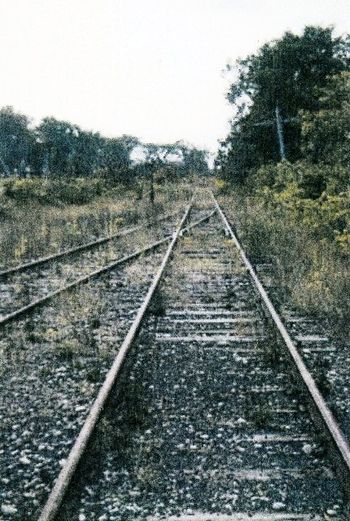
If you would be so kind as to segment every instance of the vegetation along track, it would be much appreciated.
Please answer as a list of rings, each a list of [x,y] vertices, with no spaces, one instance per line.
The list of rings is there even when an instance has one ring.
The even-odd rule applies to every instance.
[[[300,375],[304,367],[291,364],[290,351],[284,350],[271,321],[267,318],[250,277],[254,274],[218,206],[217,213],[204,225],[193,228],[192,234],[179,237],[170,265],[168,259],[177,239],[175,235],[144,301],[140,296],[141,307],[124,321],[132,325],[66,462],[61,460],[63,468],[40,519],[95,519],[104,520],[159,519],[274,520],[346,519],[344,499],[340,489],[340,481],[345,485],[349,475],[348,448],[320,395],[314,400],[313,380]],[[32,455],[14,450],[16,458],[20,457],[28,493],[34,495],[43,473],[26,474]],[[21,516],[10,493],[7,498],[4,519]],[[32,506],[32,516],[50,487],[46,484]],[[72,430],[59,454],[65,458],[74,436]],[[306,409],[310,402],[321,433],[316,430]],[[326,440],[331,441],[333,450],[329,459],[325,454]],[[87,400],[78,423],[82,423],[88,407]],[[214,207],[210,199],[204,214]],[[166,276],[160,287],[160,279],[166,268]],[[335,477],[334,469],[339,469],[340,480]],[[51,433],[44,447],[46,456]],[[282,327],[285,342],[290,342]],[[77,411],[70,412],[70,422]],[[110,299],[115,288],[109,288]]]
[[[349,484],[349,448],[312,380],[294,350],[292,343],[233,233],[220,208],[216,206],[217,213],[207,224],[194,228],[191,235],[182,237],[169,265],[170,254],[177,240],[175,235],[124,341],[51,494],[40,519],[152,520],[161,518],[171,520],[237,520],[281,521],[346,519],[347,502],[342,492]],[[168,274],[160,286],[160,280],[166,268]],[[307,410],[310,406],[317,430]]]
[[[110,268],[122,259],[124,260],[135,253],[135,242],[140,246],[136,251],[140,253],[151,245],[146,243],[156,244],[166,236],[170,238],[171,234],[175,227],[174,221],[176,213],[158,218],[145,224],[133,227],[107,237],[102,238],[59,253],[41,258],[0,272],[0,326],[20,316],[41,304],[46,302],[66,289],[74,287],[84,281],[89,279],[92,274],[99,274],[106,266]]]

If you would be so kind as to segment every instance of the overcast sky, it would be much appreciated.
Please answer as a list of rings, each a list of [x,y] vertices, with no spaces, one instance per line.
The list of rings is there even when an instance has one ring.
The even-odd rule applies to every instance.
[[[334,25],[338,34],[350,31],[350,0],[48,0],[0,0],[0,106],[11,105],[16,109],[33,117],[35,122],[48,115],[71,121],[86,129],[96,130],[107,136],[132,134],[147,142],[172,142],[183,139],[198,146],[216,150],[218,139],[226,135],[232,110],[225,100],[228,79],[222,74],[225,64],[254,51],[267,41],[279,37],[288,29],[299,33],[305,24]]]

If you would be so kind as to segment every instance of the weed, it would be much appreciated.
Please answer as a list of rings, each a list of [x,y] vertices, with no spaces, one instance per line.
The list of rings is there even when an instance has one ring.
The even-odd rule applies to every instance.
[[[79,352],[78,342],[74,340],[62,340],[56,347],[55,351],[56,355],[60,360],[65,361],[69,361],[73,359],[75,355]]]
[[[151,304],[149,310],[150,314],[154,315],[156,317],[161,317],[165,315],[166,311],[166,306],[165,297],[163,293],[159,290],[157,290],[152,299]]]

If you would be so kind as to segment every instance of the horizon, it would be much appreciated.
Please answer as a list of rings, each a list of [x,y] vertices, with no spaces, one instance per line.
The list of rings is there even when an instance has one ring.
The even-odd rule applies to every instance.
[[[287,30],[299,34],[306,25],[334,26],[336,35],[346,33],[350,20],[350,6],[343,0],[304,3],[298,0],[292,5],[271,0],[262,4],[256,0],[247,3],[240,0],[195,0],[157,1],[95,0],[52,0],[49,5],[43,0],[31,0],[30,5],[24,0],[18,0],[13,4],[0,0],[4,29],[0,37],[1,44],[0,64],[4,81],[0,93],[0,107],[9,106],[31,118],[36,125],[45,116],[67,121],[89,131],[97,132],[106,137],[117,137],[124,134],[137,136],[142,142],[171,143],[181,140],[214,153],[220,140],[227,135],[234,111],[225,98],[230,82],[229,76],[222,73],[227,63],[234,63],[237,58],[256,52],[264,43],[281,37]]]

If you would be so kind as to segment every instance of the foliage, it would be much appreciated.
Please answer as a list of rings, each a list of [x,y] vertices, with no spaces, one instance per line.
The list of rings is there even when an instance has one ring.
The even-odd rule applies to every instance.
[[[131,162],[131,152],[140,144],[137,138],[125,135],[119,138],[112,138],[103,140],[102,153],[103,158],[102,163],[102,167],[106,173],[106,177],[115,183],[122,182],[128,184],[132,181]]]
[[[8,175],[15,171],[24,172],[25,167],[30,158],[35,141],[34,137],[29,128],[30,120],[24,115],[19,113],[15,113],[12,107],[5,107],[0,110],[0,172],[3,171]]]
[[[320,109],[320,101],[317,93],[326,88],[329,77],[349,70],[349,57],[350,43],[349,38],[334,38],[330,28],[306,27],[300,36],[287,32],[281,39],[267,43],[255,54],[244,59],[238,60],[234,68],[236,79],[233,83],[228,94],[228,99],[236,107],[236,114],[232,122],[230,134],[221,144],[221,148],[216,164],[224,177],[242,184],[253,171],[269,161],[276,163],[280,159],[277,139],[275,111],[278,106],[283,119],[284,137],[288,159],[294,161],[302,158],[301,136],[303,124],[303,138],[307,135],[308,122],[314,112]],[[304,111],[304,119],[300,117],[300,111]]]
[[[204,175],[209,173],[208,165],[207,161],[208,157],[208,151],[196,148],[181,141],[169,144],[157,144],[149,143],[142,145],[145,156],[145,163],[146,169],[154,171],[157,170],[163,170],[165,177],[172,178],[189,176],[198,173]]]
[[[39,178],[32,178],[30,179],[12,179],[4,181],[4,195],[13,200],[20,202],[36,201],[42,204],[85,204],[91,201],[96,197],[102,194],[104,188],[103,183],[100,179],[92,179],[74,178],[71,180],[65,180],[44,181]]]
[[[302,138],[302,149],[304,157],[308,158],[311,162],[332,164],[337,163],[347,167],[350,161],[350,73],[346,72],[329,79],[325,87],[318,91],[320,109],[314,112],[306,111],[301,112],[302,122],[301,132]]]
[[[162,169],[166,177],[179,177],[195,173],[204,174],[208,173],[207,152],[179,142],[172,144],[143,144],[134,136],[124,135],[114,138],[106,138],[95,132],[83,130],[77,125],[50,117],[44,118],[38,126],[33,128],[29,119],[25,115],[14,112],[13,107],[6,107],[0,110],[0,173],[8,177],[15,174],[25,178],[33,175],[47,179],[57,178],[102,177],[112,186],[121,183],[128,185],[145,180],[149,176]],[[142,161],[138,161],[137,155],[144,156]]]
[[[327,165],[318,166],[302,162],[292,164],[285,162],[276,165],[265,165],[258,170],[252,180],[256,189],[256,195],[259,200],[278,215],[297,225],[305,226],[313,237],[320,240],[334,241],[340,253],[350,253],[350,246],[345,238],[350,237],[350,190],[344,190],[348,174],[346,169],[338,165],[334,167]]]

